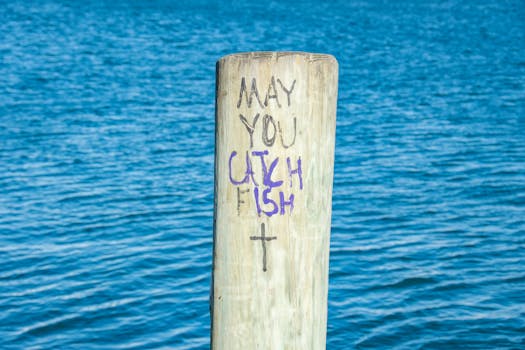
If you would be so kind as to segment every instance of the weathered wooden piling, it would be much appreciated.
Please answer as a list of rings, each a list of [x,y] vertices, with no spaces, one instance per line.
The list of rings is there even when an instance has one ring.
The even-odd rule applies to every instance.
[[[330,55],[293,52],[254,52],[225,56],[217,62],[216,105],[215,196],[213,279],[211,301],[212,323],[212,349],[221,350],[286,350],[324,349],[326,342],[329,242],[330,234],[338,70],[337,60]]]

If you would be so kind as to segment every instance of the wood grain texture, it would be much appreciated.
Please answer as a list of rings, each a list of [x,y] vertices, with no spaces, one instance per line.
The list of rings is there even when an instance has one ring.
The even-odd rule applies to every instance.
[[[325,349],[326,335],[329,245],[330,233],[338,69],[337,61],[329,55],[294,52],[256,52],[225,56],[217,62],[215,184],[215,200],[213,282],[211,297],[212,325],[212,348],[222,350],[279,349]]]

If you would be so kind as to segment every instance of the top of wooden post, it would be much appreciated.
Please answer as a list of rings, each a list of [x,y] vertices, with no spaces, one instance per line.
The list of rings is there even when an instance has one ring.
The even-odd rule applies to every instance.
[[[337,64],[337,61],[335,57],[329,54],[311,53],[296,51],[256,51],[254,52],[247,52],[231,54],[224,56],[219,59],[218,63],[226,60],[237,59],[243,60],[246,59],[264,59],[273,58],[277,60],[282,57],[292,56],[296,56],[303,57],[309,61],[318,61],[322,60],[333,61]]]

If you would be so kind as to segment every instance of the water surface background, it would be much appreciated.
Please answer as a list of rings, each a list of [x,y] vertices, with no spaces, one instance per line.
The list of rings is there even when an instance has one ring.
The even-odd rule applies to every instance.
[[[475,348],[524,349],[525,343],[525,3],[521,1],[281,1],[265,2],[171,1],[13,1],[0,3],[0,349],[204,349],[209,347],[208,297],[211,274],[213,195],[214,103],[215,60],[228,53],[259,50],[292,50],[331,53],[340,61],[340,76],[330,269],[328,349],[434,349]]]

